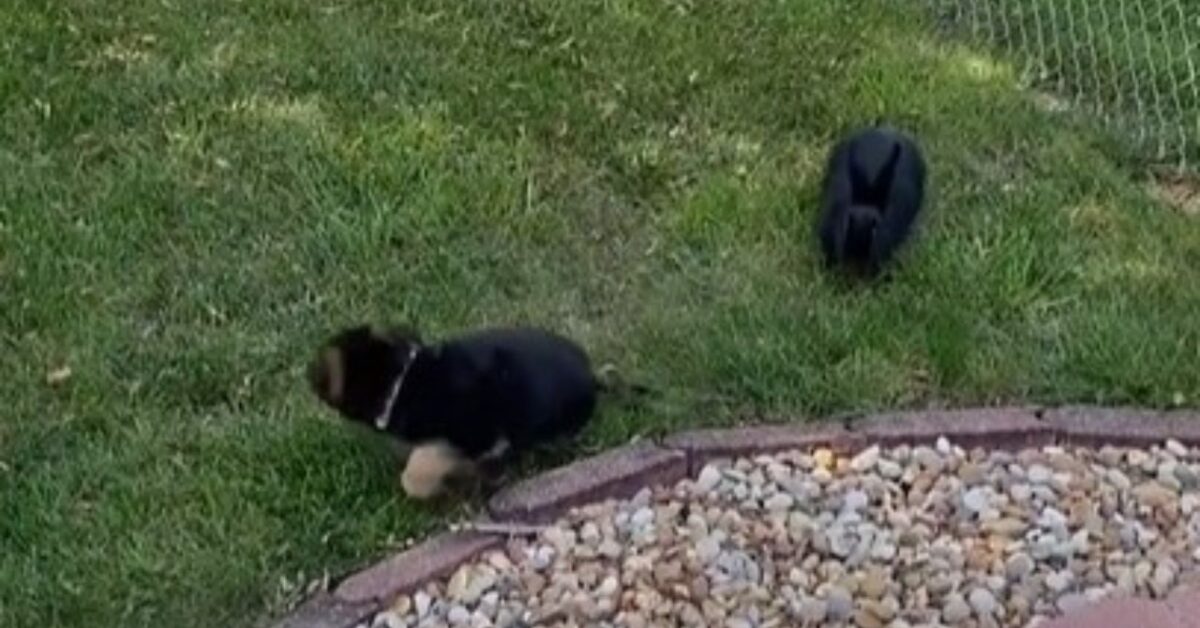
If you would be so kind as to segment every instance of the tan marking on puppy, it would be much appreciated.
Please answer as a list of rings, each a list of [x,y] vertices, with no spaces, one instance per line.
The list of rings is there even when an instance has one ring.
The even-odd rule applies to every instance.
[[[345,380],[344,360],[341,351],[336,347],[329,347],[322,357],[325,385],[325,392],[329,400],[334,403],[339,402],[344,392]]]
[[[407,495],[417,499],[427,499],[435,496],[441,492],[445,479],[464,470],[467,464],[456,449],[445,443],[436,443],[415,447],[409,457],[401,478],[401,484]]]

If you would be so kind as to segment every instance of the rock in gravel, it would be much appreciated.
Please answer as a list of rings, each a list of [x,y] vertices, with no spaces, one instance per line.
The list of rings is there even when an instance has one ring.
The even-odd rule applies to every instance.
[[[450,580],[447,586],[447,594],[451,600],[465,604],[473,604],[486,592],[496,584],[496,577],[492,569],[486,565],[474,565],[468,564],[457,570]]]
[[[724,626],[753,628],[836,625],[863,628],[914,628],[925,626],[1016,628],[1081,609],[1112,594],[1164,598],[1182,583],[1200,580],[1200,450],[1175,443],[1146,449],[1049,447],[1008,452],[963,449],[943,437],[934,446],[871,447],[847,458],[825,448],[713,462],[679,486],[644,489],[631,499],[583,505],[531,537],[519,536],[390,605],[366,624],[375,628],[477,628],[529,626]]]
[[[834,621],[841,621],[850,617],[854,610],[854,601],[849,591],[841,586],[832,586],[827,592],[825,598],[825,608],[827,618]]]
[[[579,540],[586,545],[590,546],[594,546],[600,542],[603,537],[597,524],[589,521],[584,523],[579,532]]]
[[[1036,485],[1044,485],[1049,484],[1053,477],[1052,471],[1048,468],[1040,464],[1035,464],[1027,471],[1026,476],[1029,482]]]
[[[962,499],[963,506],[972,514],[978,515],[988,507],[990,501],[989,492],[986,488],[973,488],[964,493]]]
[[[861,594],[870,599],[876,600],[881,598],[887,592],[888,582],[882,569],[875,568],[868,571],[862,578],[859,584],[858,589]]]
[[[1184,490],[1193,491],[1200,487],[1200,472],[1195,467],[1188,465],[1179,465],[1175,471],[1175,477],[1179,480],[1181,488]]]
[[[881,624],[889,622],[894,618],[898,611],[898,603],[892,598],[886,598],[882,600],[868,600],[861,603],[860,605],[863,611],[869,616],[878,620]]]
[[[812,458],[815,468],[830,470],[834,467],[836,458],[833,452],[826,448],[819,448],[812,453]]]
[[[1068,593],[1059,597],[1056,603],[1058,610],[1065,615],[1071,614],[1080,610],[1087,606],[1090,602],[1085,595],[1078,593]]]
[[[698,495],[703,496],[708,494],[715,490],[720,483],[722,478],[721,471],[712,465],[706,465],[701,471],[694,485],[694,492]]]
[[[380,613],[374,617],[370,625],[373,628],[405,628],[406,622],[403,617],[404,613],[390,609]]]
[[[1070,571],[1058,571],[1050,574],[1045,577],[1044,582],[1045,586],[1051,591],[1057,593],[1061,593],[1071,586],[1074,578]]]
[[[975,588],[969,593],[968,601],[977,616],[981,618],[992,616],[996,612],[997,606],[997,601],[993,593],[985,588]]]
[[[1169,592],[1175,582],[1178,571],[1178,567],[1175,561],[1167,556],[1156,563],[1150,584],[1152,591],[1156,597],[1163,597]]]
[[[826,601],[817,598],[807,597],[799,604],[799,616],[802,621],[810,625],[819,625],[824,622],[828,614],[827,605]]]
[[[877,461],[877,467],[879,475],[884,479],[893,480],[901,478],[904,473],[904,469],[902,465],[892,460],[885,459]]]
[[[698,542],[695,547],[696,556],[702,563],[710,563],[719,556],[721,547],[721,542],[718,535],[710,535]]]
[[[1014,539],[1021,536],[1026,530],[1028,526],[1024,521],[1011,517],[1000,517],[1002,518],[987,520],[982,522],[983,529],[990,534],[1000,537],[1010,538]]]
[[[1139,485],[1133,489],[1134,496],[1142,506],[1152,509],[1161,509],[1175,502],[1177,498],[1176,492],[1166,487],[1155,481],[1149,481]]]
[[[845,513],[857,513],[866,507],[869,503],[870,498],[866,492],[859,490],[853,490],[846,493],[843,499],[842,511]]]
[[[413,602],[417,618],[423,618],[427,616],[431,607],[432,601],[431,597],[423,591],[419,591],[413,597]]]
[[[1011,555],[1007,560],[1005,564],[1005,571],[1007,578],[1011,581],[1019,581],[1025,579],[1033,573],[1036,567],[1035,562],[1029,554],[1022,552],[1018,552]]]
[[[764,507],[771,512],[784,512],[791,509],[795,501],[793,497],[786,493],[778,493],[764,501]]]
[[[971,617],[972,612],[971,608],[961,594],[954,593],[946,596],[942,606],[941,615],[943,621],[948,624],[955,625],[962,623]]]
[[[871,446],[858,454],[852,459],[850,465],[852,470],[859,473],[865,473],[871,471],[880,459],[880,448],[877,446]]]

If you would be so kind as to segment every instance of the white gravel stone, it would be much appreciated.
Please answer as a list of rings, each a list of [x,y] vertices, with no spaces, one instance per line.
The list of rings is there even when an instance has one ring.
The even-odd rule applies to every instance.
[[[793,497],[786,493],[778,493],[764,501],[764,506],[768,511],[775,512],[783,512],[791,509],[795,501]]]
[[[419,619],[427,616],[432,603],[431,597],[423,591],[419,591],[413,597],[413,603],[415,608],[416,616]]]
[[[1006,568],[1005,572],[1007,577],[1010,581],[1019,581],[1025,579],[1033,573],[1037,565],[1029,554],[1023,552],[1019,552],[1010,556],[1006,563]]]
[[[721,471],[712,465],[706,465],[701,471],[694,484],[694,491],[697,495],[704,496],[716,489],[722,479]]]
[[[997,606],[997,600],[992,592],[984,588],[974,588],[969,595],[968,601],[977,616],[981,618],[990,617],[996,612]]]
[[[943,603],[941,613],[941,617],[944,622],[951,625],[958,625],[971,617],[972,609],[962,595],[955,593],[946,597]]]
[[[1050,574],[1045,577],[1044,582],[1045,586],[1051,591],[1055,593],[1061,593],[1071,586],[1074,578],[1070,571],[1058,571]]]
[[[859,490],[853,490],[846,493],[842,502],[842,510],[846,513],[857,513],[869,504],[870,499],[866,492]]]
[[[978,515],[988,507],[990,500],[989,490],[985,488],[973,488],[964,493],[962,499],[963,506],[971,513]]]
[[[1053,472],[1048,468],[1040,464],[1034,464],[1028,471],[1026,475],[1029,481],[1036,485],[1042,485],[1047,484],[1053,479]]]
[[[829,588],[825,596],[825,605],[826,615],[829,620],[840,621],[849,617],[853,613],[854,602],[853,598],[849,591],[843,587],[835,585]]]
[[[850,465],[853,470],[858,473],[865,473],[873,470],[880,457],[880,448],[877,446],[871,446],[861,452],[852,458]]]

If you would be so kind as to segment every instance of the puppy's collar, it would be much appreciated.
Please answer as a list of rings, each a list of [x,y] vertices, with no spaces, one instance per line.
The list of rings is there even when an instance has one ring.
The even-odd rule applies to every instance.
[[[382,411],[375,419],[374,424],[378,430],[383,431],[387,429],[390,423],[395,404],[403,387],[403,385],[412,366],[415,362],[421,349],[420,345],[414,344],[410,347],[405,363],[390,390],[388,398]]]

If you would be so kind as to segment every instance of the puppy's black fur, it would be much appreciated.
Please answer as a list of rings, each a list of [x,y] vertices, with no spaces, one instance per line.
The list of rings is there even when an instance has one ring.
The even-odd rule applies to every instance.
[[[926,163],[915,141],[899,131],[879,125],[859,131],[838,143],[830,153],[823,183],[823,204],[818,233],[827,267],[841,267],[872,277],[877,276],[908,237],[924,201],[927,172]]]
[[[528,328],[508,328],[482,331],[438,343],[424,345],[414,329],[398,328],[386,332],[361,325],[341,332],[325,344],[310,371],[311,384],[319,397],[345,417],[383,431],[412,446],[443,442],[468,461],[479,462],[503,452],[513,455],[550,440],[575,434],[587,423],[595,409],[599,386],[586,353],[573,342],[549,332]]]

